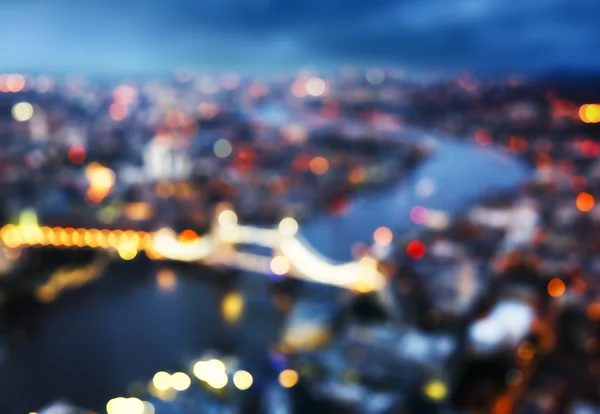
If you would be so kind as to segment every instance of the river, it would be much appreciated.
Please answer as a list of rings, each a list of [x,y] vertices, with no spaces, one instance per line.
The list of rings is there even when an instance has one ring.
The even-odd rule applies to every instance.
[[[240,322],[233,328],[228,327],[220,315],[221,298],[225,290],[221,285],[204,281],[206,269],[177,269],[177,284],[171,292],[160,291],[155,282],[156,269],[152,263],[115,263],[98,282],[63,296],[53,303],[34,310],[23,323],[27,328],[14,346],[5,347],[0,359],[0,414],[27,413],[61,397],[87,408],[102,410],[109,399],[127,393],[127,387],[134,381],[147,381],[159,370],[177,370],[209,348],[238,352],[253,363],[248,369],[267,372],[268,360],[266,346],[273,341],[282,318],[269,299],[269,283],[263,275],[242,275],[238,288],[245,298],[245,311]],[[363,194],[350,201],[344,214],[335,217],[323,216],[309,220],[301,227],[301,235],[323,255],[335,260],[350,260],[351,245],[358,241],[370,242],[375,228],[386,225],[398,235],[416,226],[410,221],[409,211],[415,205],[457,214],[489,191],[515,189],[528,175],[528,170],[518,161],[496,150],[452,140],[436,140],[434,153],[403,181],[384,189]]]

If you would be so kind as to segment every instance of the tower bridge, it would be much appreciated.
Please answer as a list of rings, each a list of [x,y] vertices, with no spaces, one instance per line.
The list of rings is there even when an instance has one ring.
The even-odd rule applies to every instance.
[[[124,260],[131,260],[144,251],[149,258],[157,260],[163,259],[215,266],[222,266],[270,275],[287,276],[313,282],[341,287],[361,292],[380,290],[385,286],[385,278],[378,269],[377,261],[369,257],[345,263],[336,263],[320,255],[299,233],[299,224],[292,218],[284,218],[276,228],[263,228],[239,224],[235,212],[227,206],[219,206],[210,233],[200,236],[189,229],[179,234],[168,228],[152,232],[125,230],[112,230],[39,226],[33,216],[16,225],[8,224],[0,229],[0,245],[9,250],[27,247],[53,246],[59,248],[75,248],[100,249],[115,253]],[[237,250],[237,245],[253,245],[271,249],[271,257]]]

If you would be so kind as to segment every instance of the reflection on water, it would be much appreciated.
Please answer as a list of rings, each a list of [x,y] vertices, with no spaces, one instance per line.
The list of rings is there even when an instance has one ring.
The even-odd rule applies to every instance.
[[[221,283],[200,283],[195,279],[203,276],[201,271],[175,271],[177,282],[172,290],[164,291],[156,281],[156,271],[150,263],[128,264],[121,263],[111,267],[103,279],[76,292],[67,293],[57,301],[34,309],[18,321],[27,329],[16,334],[9,348],[10,357],[2,362],[0,374],[0,412],[28,412],[59,397],[68,397],[77,404],[98,409],[104,406],[109,398],[122,394],[133,381],[145,382],[160,370],[183,367],[207,349],[216,349],[224,353],[239,352],[243,355],[254,355],[255,369],[263,369],[258,349],[264,350],[275,337],[274,329],[279,325],[279,314],[273,309],[268,293],[267,284],[256,278],[243,281],[242,294],[253,296],[246,300],[246,309],[235,327],[230,328],[221,315],[221,299],[229,289]]]

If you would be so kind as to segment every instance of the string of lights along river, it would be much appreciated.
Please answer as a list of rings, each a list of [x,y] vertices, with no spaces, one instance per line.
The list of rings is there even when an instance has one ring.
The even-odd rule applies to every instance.
[[[326,284],[364,291],[379,288],[382,282],[373,260],[352,261],[351,249],[356,242],[370,242],[378,228],[390,229],[392,238],[418,226],[411,218],[411,210],[418,205],[425,211],[444,212],[450,216],[463,210],[488,191],[514,188],[527,177],[528,170],[515,160],[495,150],[452,140],[434,140],[434,153],[410,176],[395,185],[359,196],[352,201],[343,215],[314,217],[298,226],[294,219],[285,219],[274,229],[263,229],[238,225],[234,211],[224,208],[216,218],[212,234],[198,238],[193,234],[176,235],[166,230],[152,234],[127,232],[113,233],[92,229],[52,229],[36,226],[33,221],[3,228],[0,237],[9,245],[55,243],[96,246],[115,251],[126,260],[143,250],[150,256],[168,256],[177,260],[221,264],[248,269],[235,288],[235,297],[241,299],[242,317],[232,326],[222,312],[223,301],[231,297],[231,292],[217,285],[202,282],[202,274],[192,266],[185,270],[157,269],[150,264],[130,264],[122,260],[112,264],[98,281],[28,312],[18,326],[23,329],[18,347],[4,349],[11,355],[0,362],[0,412],[28,412],[62,396],[82,406],[104,410],[109,399],[126,394],[129,385],[137,381],[145,383],[160,371],[172,369],[198,357],[206,348],[239,355],[256,381],[271,372],[272,364],[268,351],[275,339],[283,318],[270,300],[269,279],[257,274],[274,273],[287,274],[320,283],[310,286],[311,292]],[[231,246],[249,242],[273,252],[271,256],[251,255],[245,251],[236,252]],[[335,295],[335,291],[324,286],[327,295]]]

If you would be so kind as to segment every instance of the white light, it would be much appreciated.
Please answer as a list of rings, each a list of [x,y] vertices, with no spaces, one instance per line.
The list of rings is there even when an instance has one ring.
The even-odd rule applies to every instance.
[[[25,122],[32,118],[34,112],[34,108],[30,103],[26,102],[21,102],[14,105],[12,109],[12,114],[14,119],[20,122]]]
[[[320,78],[316,77],[312,77],[307,81],[306,86],[306,90],[308,94],[314,97],[320,96],[324,94],[326,90],[326,84],[324,80]]]
[[[290,237],[294,236],[297,232],[299,227],[297,221],[292,218],[288,217],[283,219],[282,219],[279,225],[279,229],[282,235],[287,236],[285,237]]]
[[[219,214],[218,221],[221,226],[227,227],[231,227],[237,225],[238,218],[235,212],[231,210],[224,210]]]
[[[228,381],[228,377],[226,373],[224,372],[220,372],[218,373],[217,373],[213,376],[207,381],[210,386],[216,389],[221,389],[225,387],[227,385]]]
[[[272,259],[270,267],[272,272],[276,275],[282,276],[288,273],[290,269],[290,265],[289,260],[285,257],[281,256],[277,256]]]
[[[236,387],[241,390],[246,390],[250,388],[253,383],[253,378],[252,376],[249,372],[241,370],[235,373],[233,377],[233,382]]]

